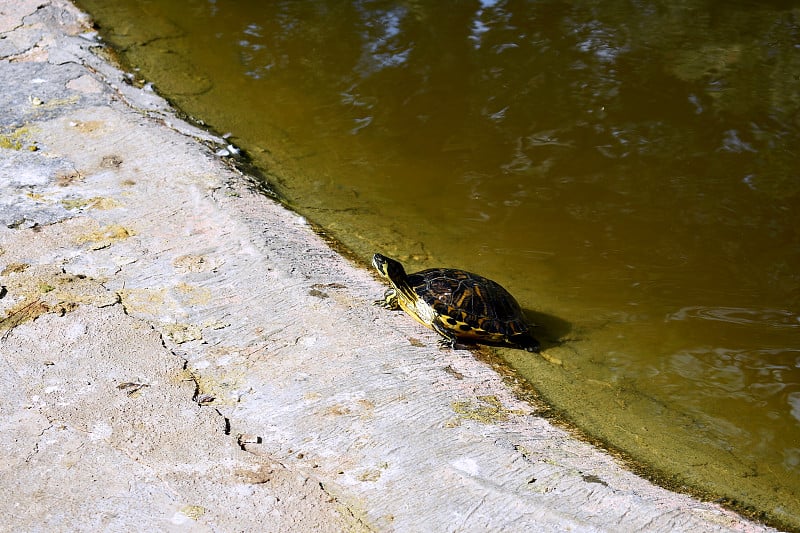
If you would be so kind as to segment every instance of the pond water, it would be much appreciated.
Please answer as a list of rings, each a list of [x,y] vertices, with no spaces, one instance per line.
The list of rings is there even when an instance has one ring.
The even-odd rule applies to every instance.
[[[786,1],[668,0],[412,1],[81,0],[79,4],[94,16],[103,37],[122,51],[126,61],[180,108],[243,147],[290,206],[317,223],[366,262],[375,250],[403,261],[410,270],[438,266],[458,266],[500,281],[532,312],[547,358],[509,349],[499,352],[547,401],[588,434],[646,464],[662,484],[692,488],[776,524],[800,530],[800,58],[800,3]]]

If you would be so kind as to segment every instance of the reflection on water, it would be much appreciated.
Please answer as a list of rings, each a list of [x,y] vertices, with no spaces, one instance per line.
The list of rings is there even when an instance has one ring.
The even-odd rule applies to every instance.
[[[665,472],[677,485],[690,484],[800,529],[800,321],[800,179],[797,162],[800,143],[800,10],[794,2],[653,1],[428,2],[334,1],[268,2],[221,0],[83,0],[107,38],[122,47],[131,63],[187,112],[206,121],[248,151],[290,203],[366,259],[376,250],[401,259],[410,270],[455,265],[501,281],[525,306],[570,323],[571,328],[541,329],[550,360],[509,351],[502,354],[546,397],[586,431]]]

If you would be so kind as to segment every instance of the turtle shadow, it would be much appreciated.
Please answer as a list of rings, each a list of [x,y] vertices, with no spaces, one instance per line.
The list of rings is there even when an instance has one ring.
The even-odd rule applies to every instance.
[[[528,322],[532,327],[532,335],[539,341],[542,350],[563,344],[564,340],[573,329],[572,323],[554,315],[549,314],[525,308],[523,308],[523,312]]]

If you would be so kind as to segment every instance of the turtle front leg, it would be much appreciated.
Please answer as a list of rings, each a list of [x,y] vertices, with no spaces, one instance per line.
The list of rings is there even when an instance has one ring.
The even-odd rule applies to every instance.
[[[373,304],[382,307],[389,310],[401,310],[398,302],[397,293],[394,288],[390,288],[385,291],[383,299],[375,300]]]

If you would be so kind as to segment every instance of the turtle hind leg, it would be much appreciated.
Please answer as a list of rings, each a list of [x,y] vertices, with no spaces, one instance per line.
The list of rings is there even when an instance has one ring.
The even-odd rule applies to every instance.
[[[456,350],[456,338],[441,338],[437,343],[440,349],[449,349]]]
[[[439,347],[442,348],[456,349],[457,338],[454,332],[440,324],[438,321],[433,321],[432,328],[443,337],[438,342]]]
[[[522,333],[524,334],[514,335],[508,339],[509,344],[514,347],[523,349],[530,352],[536,353],[540,353],[541,347],[539,341],[534,338],[533,336],[528,333]]]
[[[389,310],[399,310],[401,309],[398,302],[397,293],[394,288],[390,288],[385,291],[383,299],[375,300],[373,304],[382,307]]]

